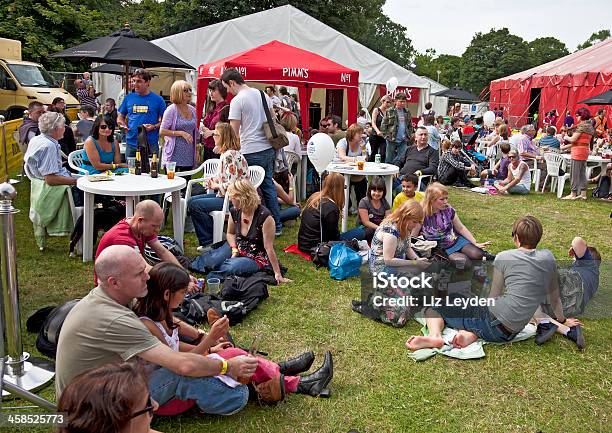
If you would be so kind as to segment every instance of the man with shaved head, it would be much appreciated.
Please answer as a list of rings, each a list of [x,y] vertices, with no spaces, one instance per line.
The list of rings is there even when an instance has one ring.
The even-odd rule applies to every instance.
[[[175,256],[171,253],[162,245],[157,236],[164,218],[164,214],[159,204],[151,200],[144,200],[137,204],[133,216],[122,220],[104,234],[99,243],[96,254],[96,259],[104,249],[111,245],[126,245],[131,247],[144,256],[145,244],[150,246],[161,260],[180,265]]]
[[[98,285],[74,306],[63,323],[58,344],[56,364],[56,388],[57,398],[74,377],[88,369],[98,367],[108,363],[126,361],[137,358],[147,361],[155,367],[149,376],[149,391],[153,399],[163,404],[175,397],[182,400],[193,399],[204,413],[228,415],[237,412],[247,404],[248,392],[246,385],[230,386],[215,377],[223,372],[233,378],[253,375],[258,364],[257,358],[245,355],[224,361],[195,353],[174,351],[153,335],[130,308],[133,299],[145,296],[149,277],[145,261],[134,248],[124,245],[111,245],[100,252],[95,263]],[[228,318],[220,318],[211,329],[210,335],[215,341],[229,330]]]

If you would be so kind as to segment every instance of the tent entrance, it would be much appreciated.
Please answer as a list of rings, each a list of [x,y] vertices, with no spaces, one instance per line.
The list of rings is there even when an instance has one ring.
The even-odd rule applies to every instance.
[[[538,111],[538,121],[541,122],[543,118],[543,113],[539,113],[540,102],[541,92],[542,88],[531,88],[530,93],[530,97],[528,113],[528,123],[534,123],[534,114]]]
[[[326,116],[336,115],[342,118],[343,110],[343,99],[344,93],[343,89],[326,89],[326,108],[325,112]]]

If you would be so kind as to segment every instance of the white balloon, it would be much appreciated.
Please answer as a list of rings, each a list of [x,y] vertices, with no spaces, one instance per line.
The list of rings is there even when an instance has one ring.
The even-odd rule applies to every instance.
[[[323,172],[333,159],[335,151],[335,147],[333,141],[330,136],[324,133],[317,133],[311,137],[307,145],[307,156],[319,174]]]
[[[392,77],[387,81],[386,85],[387,93],[393,93],[396,89],[398,85],[398,80],[396,77]]]
[[[495,117],[495,113],[492,111],[487,111],[483,116],[483,120],[484,124],[488,127],[492,127],[494,125],[496,116]]]

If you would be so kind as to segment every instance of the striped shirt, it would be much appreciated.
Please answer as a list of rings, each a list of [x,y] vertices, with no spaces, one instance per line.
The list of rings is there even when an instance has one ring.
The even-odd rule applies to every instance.
[[[458,170],[462,171],[466,171],[471,165],[469,161],[461,154],[454,155],[452,151],[448,150],[441,157],[438,169],[438,178],[444,178],[447,172],[453,167]]]
[[[93,107],[95,112],[97,108],[96,98],[91,96],[90,95],[87,89],[77,89],[77,95],[79,99],[81,106],[88,106]]]
[[[30,173],[34,178],[43,180],[46,175],[56,174],[60,176],[71,177],[70,173],[66,168],[62,166],[61,148],[57,140],[45,134],[41,134],[31,139],[24,157],[24,161]]]

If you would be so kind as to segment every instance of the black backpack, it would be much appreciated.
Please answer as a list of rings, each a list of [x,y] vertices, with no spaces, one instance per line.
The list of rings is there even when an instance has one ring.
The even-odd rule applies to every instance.
[[[55,359],[61,328],[68,314],[80,299],[76,299],[67,302],[57,307],[45,307],[35,312],[28,318],[26,326],[29,332],[39,332],[36,341],[36,346],[39,352],[51,358]]]
[[[345,243],[349,247],[354,250],[358,252],[359,248],[358,239],[353,239],[348,241],[333,241],[321,242],[315,247],[311,249],[311,256],[313,264],[317,267],[328,267],[329,254],[333,245],[339,243]]]

